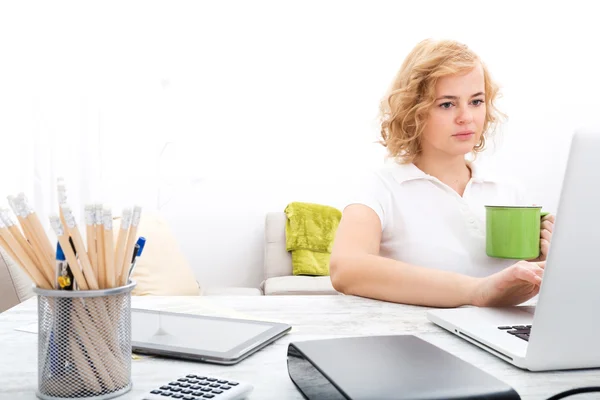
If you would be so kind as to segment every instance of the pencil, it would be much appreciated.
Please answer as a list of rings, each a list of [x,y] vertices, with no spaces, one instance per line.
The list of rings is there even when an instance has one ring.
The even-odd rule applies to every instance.
[[[117,279],[115,275],[114,256],[114,245],[112,222],[112,212],[110,207],[105,207],[103,211],[103,217],[105,257],[106,279],[107,288],[112,288],[116,287],[116,283]]]
[[[51,225],[56,235],[71,269],[74,278],[81,290],[89,290],[88,284],[82,272],[79,264],[70,244],[69,239],[64,230],[59,216],[54,214],[49,217]]]
[[[39,287],[46,289],[50,289],[54,286],[51,284],[52,280],[48,281],[44,274],[36,266],[19,244],[12,236],[3,221],[0,220],[0,236],[2,240],[1,246],[6,249],[14,260],[14,261],[19,263],[26,271],[38,288]]]
[[[0,208],[0,218],[8,228],[12,235],[17,241],[25,251],[29,257],[36,265],[41,265],[41,260],[39,260],[33,249],[30,244],[25,238],[18,227],[17,222],[12,218],[7,209]]]
[[[105,259],[104,240],[104,233],[102,217],[102,204],[96,204],[95,207],[96,240],[96,250],[98,262],[97,268],[98,282],[101,289],[106,289]]]
[[[26,269],[23,265],[23,264],[16,255],[12,249],[6,242],[0,234],[0,246],[17,265],[21,266],[21,269],[24,271],[31,281],[37,285],[36,281],[31,274],[28,269]]]
[[[62,208],[63,205],[67,203],[66,187],[64,181],[64,179],[59,177],[58,179],[57,177],[57,193],[58,201],[59,215],[63,226],[67,226],[63,213]]]
[[[122,270],[124,262],[125,252],[125,247],[128,233],[131,222],[132,216],[132,208],[125,208],[122,212],[122,216],[121,223],[118,235],[116,247],[115,252],[115,275],[119,278],[117,283],[122,284],[122,280],[120,278],[122,274]]]
[[[24,198],[19,196],[13,199],[13,204],[19,221],[26,235],[27,240],[31,243],[32,247],[37,259],[41,261],[40,270],[49,282],[54,282],[55,278],[55,267],[53,259],[46,254],[38,238],[38,234],[33,226],[32,222],[29,217],[29,210]]]
[[[136,205],[133,210],[131,226],[129,232],[127,242],[126,250],[121,271],[121,275],[119,279],[120,284],[126,285],[127,283],[129,268],[133,254],[139,222],[141,217],[141,207]]]
[[[90,263],[82,238],[71,209],[69,205],[63,205],[61,208],[67,225],[66,227],[75,246],[86,282],[91,290],[98,290],[99,288],[98,283]]]
[[[18,197],[27,213],[26,219],[29,219],[33,228],[33,232],[37,237],[39,241],[42,251],[46,254],[51,270],[54,270],[55,252],[48,238],[36,213],[30,205],[24,193],[20,193]]]
[[[87,204],[85,208],[86,234],[88,254],[90,261],[96,279],[98,282],[98,259],[96,249],[95,219],[95,213],[94,206]]]

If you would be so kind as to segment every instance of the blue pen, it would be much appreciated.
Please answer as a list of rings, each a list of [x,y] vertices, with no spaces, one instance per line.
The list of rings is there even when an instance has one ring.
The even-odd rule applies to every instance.
[[[141,256],[146,243],[146,238],[144,237],[140,237],[137,242],[135,246],[135,249],[134,254],[132,260],[132,264],[129,270],[127,282],[128,281],[135,267],[138,258]]]

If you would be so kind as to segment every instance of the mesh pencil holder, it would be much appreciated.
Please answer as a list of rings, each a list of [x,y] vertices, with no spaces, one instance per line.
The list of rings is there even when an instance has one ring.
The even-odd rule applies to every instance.
[[[38,380],[37,397],[45,400],[68,399],[110,399],[121,395],[131,390],[131,293],[135,285],[134,281],[125,286],[103,290],[78,290],[74,291],[34,289],[38,297]]]

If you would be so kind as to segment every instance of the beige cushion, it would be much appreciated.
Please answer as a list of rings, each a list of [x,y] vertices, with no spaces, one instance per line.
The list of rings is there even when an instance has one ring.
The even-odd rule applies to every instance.
[[[275,277],[267,279],[264,283],[264,295],[330,295],[339,294],[333,287],[329,276],[320,276],[316,277],[308,276],[286,276],[282,277]]]
[[[286,249],[286,242],[285,229],[287,217],[284,212],[271,212],[266,214],[265,227],[264,271],[264,279],[266,280],[273,277],[292,276],[292,261],[291,254]]]
[[[131,278],[138,284],[131,294],[135,295],[161,295],[170,296],[174,295],[187,296],[200,294],[200,289],[193,272],[188,261],[181,251],[179,245],[165,220],[160,214],[143,211],[141,220],[138,230],[138,237],[145,237],[147,241],[142,255],[138,260]],[[117,240],[118,230],[120,226],[120,218],[116,218],[113,225],[115,242]]]
[[[259,296],[263,294],[258,288],[236,287],[213,287],[211,288],[203,288],[201,294],[208,296],[227,296],[231,295],[236,296]]]
[[[0,248],[0,313],[30,298],[33,294],[31,281],[24,271]]]

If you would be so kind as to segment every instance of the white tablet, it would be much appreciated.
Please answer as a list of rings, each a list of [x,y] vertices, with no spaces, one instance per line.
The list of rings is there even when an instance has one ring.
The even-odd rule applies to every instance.
[[[132,350],[137,353],[157,355],[220,364],[234,364],[238,362],[281,337],[291,330],[291,325],[272,322],[216,317],[133,308],[132,313]]]

